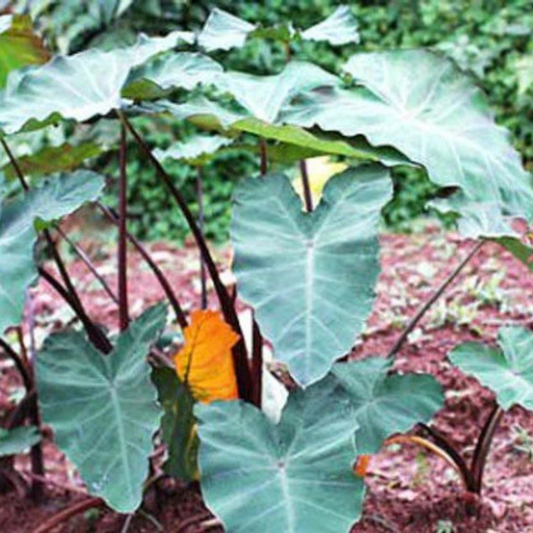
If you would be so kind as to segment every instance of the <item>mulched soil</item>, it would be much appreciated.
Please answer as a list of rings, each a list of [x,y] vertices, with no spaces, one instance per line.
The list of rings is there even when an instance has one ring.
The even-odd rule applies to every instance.
[[[458,476],[445,462],[409,445],[390,446],[372,459],[367,477],[368,493],[362,521],[352,529],[352,533],[406,532],[411,533],[492,532],[533,533],[533,415],[515,407],[505,417],[497,433],[486,470],[486,486],[475,516],[468,516]],[[426,316],[396,357],[395,369],[402,372],[431,372],[445,386],[447,406],[437,415],[434,425],[469,458],[481,426],[494,404],[494,397],[473,379],[465,377],[448,363],[446,355],[455,345],[466,340],[494,341],[499,326],[510,324],[533,326],[533,277],[526,267],[495,245],[485,245],[442,299]],[[378,287],[378,298],[363,339],[350,357],[385,356],[409,318],[469,251],[474,243],[459,240],[456,235],[430,231],[410,236],[387,235],[382,238],[382,272]],[[59,511],[87,497],[71,489],[84,490],[72,467],[51,441],[46,439],[45,454],[49,482],[45,504],[36,506],[13,491],[0,497],[0,532],[29,533]],[[132,533],[151,532],[192,533],[203,531],[220,531],[206,512],[197,488],[188,489],[170,480],[164,480],[149,495],[142,513],[137,513],[126,530]],[[178,250],[159,243],[150,247],[188,309],[198,306],[197,257],[191,246]],[[48,288],[41,286],[36,290],[33,302],[38,340],[73,318]],[[75,262],[69,266],[82,290],[91,315],[106,323],[117,320],[116,307],[94,281],[81,263]],[[104,509],[90,509],[54,531],[65,533],[112,533],[121,531],[127,518]],[[150,271],[131,253],[131,267],[137,271],[130,292],[132,315],[161,299],[162,294]],[[6,361],[0,361],[0,411],[6,411],[21,387]],[[114,289],[115,274],[105,253],[99,250],[103,274]],[[28,458],[17,458],[17,469],[27,477],[30,470]],[[222,250],[218,255],[223,271],[230,255]],[[186,521],[195,516],[205,525],[186,525]],[[530,445],[531,457],[525,450]]]

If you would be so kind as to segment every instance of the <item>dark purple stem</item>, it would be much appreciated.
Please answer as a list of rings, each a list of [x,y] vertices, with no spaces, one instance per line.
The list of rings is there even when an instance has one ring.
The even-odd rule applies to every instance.
[[[119,301],[117,295],[112,290],[102,275],[98,271],[98,270],[86,252],[79,246],[58,226],[56,230],[61,236],[66,241],[76,254],[102,286],[102,287],[112,300],[118,305]]]
[[[119,157],[120,170],[119,189],[119,223],[118,227],[119,231],[118,254],[118,283],[119,305],[119,318],[120,330],[124,331],[128,328],[129,322],[128,288],[127,269],[127,149],[126,128],[124,124],[121,125],[121,133]]]
[[[483,428],[477,443],[472,460],[471,468],[474,484],[474,492],[479,495],[481,494],[483,482],[483,475],[486,462],[493,440],[496,431],[505,412],[499,405],[495,405],[486,422]]]
[[[474,246],[468,254],[455,269],[450,275],[438,288],[435,292],[419,310],[411,320],[392,347],[387,356],[391,358],[399,351],[410,334],[414,329],[425,314],[453,282],[483,245],[486,241],[480,241]]]
[[[155,275],[164,291],[176,315],[177,320],[183,330],[188,324],[186,316],[180,304],[178,299],[171,286],[168,280],[162,271],[146,249],[133,235],[128,232],[126,234],[128,239],[143,258]],[[97,206],[102,212],[113,224],[118,225],[118,216],[111,210],[100,202],[97,202]]]
[[[199,248],[211,278],[221,306],[225,319],[239,336],[239,340],[232,351],[240,398],[250,402],[253,396],[252,383],[246,348],[242,331],[237,314],[226,288],[221,280],[215,263],[199,229],[195,219],[180,191],[175,186],[172,179],[166,172],[144,140],[131,124],[128,119],[124,117],[126,126],[133,136],[144,154],[150,161],[154,167],[159,177],[165,184],[183,214]]]
[[[201,166],[197,166],[197,172],[196,183],[198,207],[198,225],[200,232],[205,240],[205,219],[204,204],[203,181],[203,174]],[[200,303],[201,309],[206,309],[208,304],[207,293],[207,273],[205,263],[200,253],[200,270],[201,292],[201,296]]]
[[[300,160],[300,167],[302,182],[305,206],[307,212],[311,212],[313,209],[313,202],[310,185],[308,172],[307,165],[305,160]]]

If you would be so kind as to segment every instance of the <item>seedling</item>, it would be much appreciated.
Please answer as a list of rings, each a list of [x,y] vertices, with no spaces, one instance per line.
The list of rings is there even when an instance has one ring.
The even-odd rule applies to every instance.
[[[484,473],[491,446],[500,423],[506,412],[514,406],[519,405],[528,410],[533,410],[533,334],[528,330],[517,327],[508,327],[500,329],[498,337],[499,348],[494,348],[478,343],[465,343],[455,348],[449,355],[450,361],[468,375],[475,377],[481,384],[489,388],[496,396],[496,404],[483,425],[470,462],[468,462],[450,441],[434,428],[422,425],[422,430],[426,437],[401,437],[435,453],[445,460],[458,472],[466,492],[477,496],[481,495],[483,489]],[[526,436],[521,445],[527,447],[530,439],[526,431]],[[520,436],[524,438],[523,431]]]

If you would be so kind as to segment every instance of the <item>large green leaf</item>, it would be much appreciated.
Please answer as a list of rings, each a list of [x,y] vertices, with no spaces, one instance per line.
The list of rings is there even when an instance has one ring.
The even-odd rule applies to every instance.
[[[350,136],[363,133],[373,145],[392,145],[427,169],[430,179],[438,185],[448,187],[459,186],[469,201],[489,202],[499,204],[502,214],[529,219],[533,217],[533,192],[531,176],[522,168],[519,156],[510,144],[508,132],[495,124],[481,92],[448,60],[427,51],[406,50],[400,51],[359,54],[352,57],[344,68],[362,87],[351,90],[336,90],[309,93],[308,98],[293,107],[283,118],[290,123],[306,127],[317,125],[327,131],[337,131]]]
[[[202,493],[209,508],[220,517],[227,531],[234,533],[262,533],[266,531],[279,531],[285,533],[302,533],[347,532],[360,517],[365,483],[352,472],[352,464],[355,459],[354,432],[356,428],[349,403],[343,391],[330,382],[322,383],[291,393],[279,423],[275,425],[256,407],[239,401],[219,402],[208,405],[197,405],[195,412],[199,421],[200,449],[200,468]]]
[[[158,389],[159,401],[165,411],[161,423],[163,441],[167,444],[168,457],[162,468],[167,474],[187,482],[197,479],[197,461],[198,439],[195,429],[196,421],[193,414],[194,399],[187,387],[179,379],[174,369],[168,368],[161,368],[154,370],[152,378]]]
[[[70,171],[78,167],[81,163],[102,153],[102,148],[96,144],[91,142],[87,142],[76,145],[65,143],[59,146],[46,147],[34,154],[23,156],[16,159],[19,167],[25,176],[40,176],[60,172]],[[2,169],[7,180],[11,180],[16,179],[17,174],[12,165],[8,163]]]
[[[160,98],[171,89],[180,88],[191,90],[201,84],[208,84],[216,82],[223,70],[221,65],[212,59],[199,53],[182,52],[158,57],[149,63],[134,70],[130,75],[125,88],[122,92],[123,97],[139,100]]]
[[[334,364],[331,374],[327,379],[333,379],[340,384],[349,396],[359,428],[356,434],[356,443],[359,454],[373,454],[379,451],[385,439],[396,433],[404,433],[413,427],[416,423],[429,422],[433,415],[444,406],[443,388],[433,376],[423,374],[389,375],[393,360],[381,358],[370,358],[356,362]]]
[[[24,15],[6,15],[0,17],[0,89],[4,87],[9,73],[13,70],[19,69],[28,65],[32,65],[45,63],[50,57],[49,53],[40,37],[36,35],[33,31],[31,18]]]
[[[52,335],[46,341],[37,358],[37,381],[40,405],[44,421],[52,427],[57,445],[75,465],[91,494],[102,497],[113,509],[123,513],[133,512],[142,502],[143,483],[148,473],[149,457],[153,447],[152,438],[159,425],[161,414],[156,402],[156,390],[150,379],[150,367],[145,356],[165,325],[166,313],[164,306],[160,305],[148,310],[124,332],[120,334],[113,350],[108,356],[96,351],[81,332],[70,331]]]
[[[240,295],[255,308],[257,320],[265,337],[272,343],[277,358],[288,364],[293,376],[304,385],[324,377],[335,359],[346,354],[354,344],[374,301],[374,289],[379,271],[379,248],[377,233],[380,211],[392,196],[391,180],[386,169],[378,165],[349,170],[331,179],[325,187],[321,202],[312,213],[303,213],[301,201],[293,189],[288,178],[280,174],[270,174],[260,179],[246,179],[236,190],[231,236],[235,251],[234,268]]]
[[[19,454],[22,453],[37,443],[41,440],[41,436],[37,427],[33,426],[22,426],[9,430],[0,429],[0,457]]]
[[[201,129],[223,131],[233,135],[248,133],[266,139],[272,140],[275,144],[268,146],[268,156],[270,160],[273,155],[276,160],[295,161],[322,155],[337,155],[367,161],[379,161],[386,165],[412,165],[411,161],[392,147],[373,147],[363,137],[345,138],[337,134],[314,131],[308,131],[296,126],[270,123],[251,117],[244,111],[238,111],[224,106],[217,102],[201,96],[183,104],[175,104],[165,100],[143,106],[144,111],[159,113],[166,112],[181,120],[188,120]]]
[[[26,289],[35,280],[37,273],[33,255],[33,250],[37,235],[35,226],[52,222],[76,210],[86,202],[94,200],[98,197],[104,186],[104,179],[97,174],[87,171],[79,171],[72,174],[64,174],[53,178],[41,187],[33,189],[23,197],[0,206],[0,288],[0,335],[8,327],[19,323],[24,306]]]
[[[351,43],[359,43],[358,24],[349,6],[339,6],[331,15],[321,22],[300,33],[301,38],[305,40],[320,41],[325,41],[335,46]]]
[[[529,330],[518,327],[504,327],[499,330],[498,337],[499,348],[493,348],[483,344],[470,342],[458,346],[448,356],[452,363],[465,373],[473,376],[483,385],[489,388],[495,393],[499,405],[505,410],[509,409],[514,405],[520,405],[526,409],[533,410],[533,333]]]
[[[17,132],[27,125],[45,123],[56,117],[84,121],[99,115],[104,115],[124,105],[122,93],[132,69],[145,63],[149,58],[174,47],[184,39],[184,32],[174,32],[165,37],[148,38],[142,34],[133,47],[106,52],[96,49],[91,49],[68,57],[58,56],[45,65],[9,79],[3,96],[0,100],[0,129],[7,133]]]

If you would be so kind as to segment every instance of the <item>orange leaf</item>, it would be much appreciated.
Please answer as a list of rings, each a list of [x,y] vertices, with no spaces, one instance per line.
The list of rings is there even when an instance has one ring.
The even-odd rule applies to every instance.
[[[362,455],[357,458],[356,466],[355,464],[354,469],[354,473],[358,476],[362,478],[366,477],[371,457],[370,455]]]
[[[177,373],[182,381],[187,382],[195,398],[200,401],[207,403],[216,400],[229,400],[238,398],[238,391],[231,350],[240,338],[222,318],[219,312],[207,310],[197,310],[191,314],[191,324],[184,329],[185,342],[183,347],[175,354],[174,359]]]

